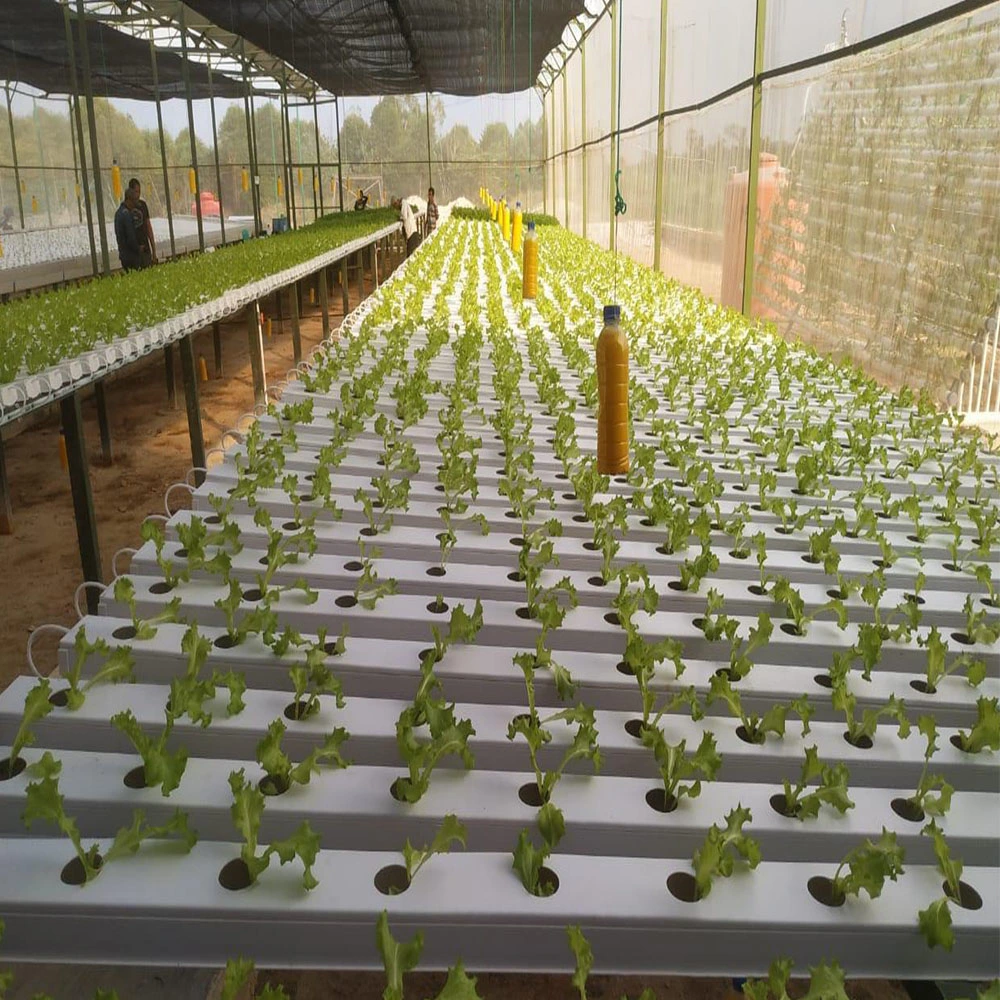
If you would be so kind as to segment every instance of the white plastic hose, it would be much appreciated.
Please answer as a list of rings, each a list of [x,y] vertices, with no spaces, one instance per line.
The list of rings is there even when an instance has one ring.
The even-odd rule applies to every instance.
[[[195,490],[186,482],[176,482],[168,487],[164,495],[164,507],[168,518],[172,517],[175,512],[170,509],[170,497],[174,491],[181,488],[186,489],[191,495]]]
[[[87,615],[80,607],[79,599],[82,593],[90,589],[99,589],[103,592],[107,587],[102,581],[84,581],[75,590],[73,599],[74,609],[76,612],[78,621]]]
[[[65,627],[54,623],[40,625],[32,630],[28,638],[26,653],[28,666],[34,675],[39,678],[46,677],[38,669],[33,657],[33,649],[36,638],[41,634],[48,632],[56,632],[63,636],[70,630]]]

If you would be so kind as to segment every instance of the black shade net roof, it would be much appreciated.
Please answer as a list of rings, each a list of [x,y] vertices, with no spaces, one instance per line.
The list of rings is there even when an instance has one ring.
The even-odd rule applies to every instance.
[[[584,0],[187,0],[187,5],[226,30],[243,37],[295,67],[330,92],[342,96],[401,94],[433,91],[457,95],[476,95],[517,91],[533,86],[544,58],[559,41],[568,22],[585,11]]]
[[[63,6],[55,0],[0,0],[0,79],[22,82],[50,94],[77,93],[80,85],[73,82],[65,30]],[[150,47],[148,41],[126,34],[93,19],[87,19],[91,80],[95,96],[151,100],[155,98],[152,76]],[[157,68],[160,96],[164,99],[185,96],[182,71],[183,59],[177,55],[157,49]],[[208,71],[204,63],[188,61],[192,97],[200,99],[210,97]],[[245,93],[243,82],[213,73],[211,94],[217,97],[241,97]],[[71,16],[78,77],[81,70],[77,17]]]

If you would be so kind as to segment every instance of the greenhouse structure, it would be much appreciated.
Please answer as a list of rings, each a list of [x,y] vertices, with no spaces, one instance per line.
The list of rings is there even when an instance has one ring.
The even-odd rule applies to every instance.
[[[0,1000],[639,998],[786,1000],[1000,1000],[1000,1],[967,0],[0,0]]]

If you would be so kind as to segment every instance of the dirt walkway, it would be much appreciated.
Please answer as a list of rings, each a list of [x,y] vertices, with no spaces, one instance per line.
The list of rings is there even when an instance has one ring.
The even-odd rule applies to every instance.
[[[26,644],[32,629],[44,623],[73,624],[73,594],[82,577],[68,473],[60,467],[58,411],[4,443],[13,498],[14,534],[0,538],[0,691],[16,676],[27,671]],[[175,360],[176,406],[169,408],[162,353],[108,383],[106,390],[114,456],[112,465],[103,464],[95,405],[92,396],[83,401],[85,432],[104,578],[111,579],[113,555],[122,547],[139,545],[140,524],[146,515],[164,513],[163,494],[170,484],[182,480],[192,464],[179,359]],[[246,324],[243,314],[222,326],[223,379],[215,380],[211,329],[200,332],[195,338],[194,354],[205,358],[210,380],[199,384],[206,450],[216,446],[222,433],[254,406]],[[264,314],[272,318],[272,336],[265,339],[265,361],[269,382],[282,377],[294,365],[290,321],[279,325],[273,298],[264,302]],[[310,306],[306,297],[301,328],[304,355],[323,338],[319,306]],[[54,665],[58,636],[38,639],[35,660],[46,671]],[[343,317],[339,284],[330,297],[331,319],[335,328]],[[351,309],[359,303],[356,273],[350,273]],[[170,499],[175,507],[185,502],[181,492]],[[283,316],[290,315],[286,295]]]

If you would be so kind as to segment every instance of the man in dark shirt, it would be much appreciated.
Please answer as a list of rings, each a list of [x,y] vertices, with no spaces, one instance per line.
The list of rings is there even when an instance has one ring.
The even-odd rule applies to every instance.
[[[428,235],[433,232],[437,225],[439,217],[439,209],[436,203],[435,196],[435,189],[431,186],[428,190],[426,216],[426,231]]]
[[[124,199],[114,215],[114,227],[120,261],[125,272],[142,269],[144,265],[134,216],[139,212],[135,191],[130,187],[125,190]]]
[[[137,177],[129,180],[128,187],[134,191],[139,215],[136,222],[139,245],[144,267],[157,263],[155,243],[148,205],[141,197],[141,186]]]

